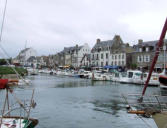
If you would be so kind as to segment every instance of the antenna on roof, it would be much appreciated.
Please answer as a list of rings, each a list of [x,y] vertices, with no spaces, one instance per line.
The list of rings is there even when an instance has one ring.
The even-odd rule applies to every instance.
[[[25,46],[25,50],[27,47],[27,41],[26,39]]]

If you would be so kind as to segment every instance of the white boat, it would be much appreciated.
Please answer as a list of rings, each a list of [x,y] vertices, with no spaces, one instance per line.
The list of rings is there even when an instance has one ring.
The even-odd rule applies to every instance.
[[[148,84],[149,85],[155,86],[159,86],[160,85],[159,80],[159,74],[157,73],[152,73],[150,80]],[[146,81],[148,76],[148,73],[143,73],[143,85]]]
[[[122,78],[127,76],[127,73],[125,72],[114,72],[116,73],[111,73],[113,74],[112,77],[112,81],[115,82],[120,82],[122,80],[120,79],[124,79]]]
[[[31,80],[27,79],[19,79],[18,84],[19,85],[29,85],[31,82]]]
[[[102,74],[104,73],[92,73],[92,80],[95,81],[112,81],[112,74],[106,73]]]
[[[142,84],[143,81],[141,79],[142,72],[138,70],[128,70],[127,72],[127,76],[126,77],[122,77],[120,80],[121,83],[131,83],[138,84]]]
[[[38,120],[37,119],[29,118],[31,109],[35,107],[36,105],[36,104],[33,99],[34,95],[34,89],[32,95],[32,96],[30,101],[25,100],[24,103],[19,99],[17,97],[14,93],[12,89],[9,88],[8,83],[9,81],[6,79],[0,79],[0,89],[6,89],[6,94],[3,107],[2,108],[0,116],[0,128],[33,128],[38,124]],[[13,101],[16,100],[16,103],[14,104],[10,104],[9,101],[9,93],[11,93],[14,99],[13,100]]]
[[[27,68],[28,74],[31,75],[38,75],[38,70],[34,68]]]
[[[84,71],[83,74],[83,78],[91,79],[92,77],[92,72],[90,71]]]

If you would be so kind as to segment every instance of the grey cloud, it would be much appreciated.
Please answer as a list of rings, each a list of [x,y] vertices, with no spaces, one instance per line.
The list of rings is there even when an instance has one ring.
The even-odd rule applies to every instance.
[[[155,36],[159,34],[156,30],[154,35],[143,27],[140,31],[134,28],[131,30],[132,26],[125,21],[126,17],[135,18],[136,15],[140,15],[144,14],[148,12],[156,11],[158,15],[164,16],[161,12],[167,12],[167,10],[165,6],[167,2],[165,0],[161,3],[154,0],[143,0],[139,1],[129,0],[124,1],[120,0],[80,0],[8,0],[7,10],[2,43],[12,57],[15,57],[22,48],[24,48],[25,43],[26,39],[28,41],[27,46],[30,47],[34,47],[37,51],[39,55],[46,54],[53,54],[63,49],[63,47],[78,44],[88,43],[91,47],[94,45],[96,38],[100,38],[103,40],[107,40],[112,39],[115,34],[120,34],[124,42],[129,42],[133,45],[139,37],[145,40],[151,40],[155,38]],[[149,17],[145,17],[145,19],[141,19],[135,24],[140,24],[144,20],[149,20]],[[0,13],[3,11],[1,9]],[[1,3],[0,7],[2,7]]]

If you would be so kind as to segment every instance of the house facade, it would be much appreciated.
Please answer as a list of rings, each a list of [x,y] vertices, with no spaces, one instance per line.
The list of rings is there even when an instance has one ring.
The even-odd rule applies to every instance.
[[[91,65],[91,54],[85,54],[81,60],[81,66],[88,67],[92,66]]]
[[[72,67],[77,68],[81,66],[82,65],[81,62],[82,59],[85,54],[90,54],[91,50],[88,44],[86,42],[84,45],[80,46],[77,45],[72,47],[64,47],[64,50],[56,54],[56,56],[57,56],[55,61],[56,61],[58,66],[74,66]]]
[[[28,64],[27,61],[29,58],[33,56],[34,57],[38,56],[37,55],[37,52],[32,48],[26,48],[22,50],[16,58],[16,59],[20,61],[18,62],[22,65],[27,65]]]
[[[101,66],[101,67],[109,65],[118,66],[127,66],[127,57],[128,53],[129,53],[135,50],[127,43],[128,44],[123,43],[123,42],[120,36],[118,35],[114,35],[116,36],[112,39],[114,40],[102,41],[99,39],[98,38],[95,45],[92,49],[91,54],[91,62],[92,66]]]
[[[133,52],[132,57],[133,55],[132,63],[136,64],[138,69],[144,69],[149,70],[153,59],[154,58],[157,46],[158,40],[153,41],[149,41],[143,42],[144,41],[140,39],[139,41],[138,39],[138,44],[133,46],[135,48],[135,52]],[[166,58],[164,62],[164,55],[166,55],[166,50],[167,52],[166,48],[165,50],[163,50],[163,47],[159,49],[159,56],[157,62],[155,66],[155,68],[160,69],[164,67],[164,64],[165,62],[166,64],[167,62]],[[167,45],[167,40],[164,40],[164,46],[166,47]]]

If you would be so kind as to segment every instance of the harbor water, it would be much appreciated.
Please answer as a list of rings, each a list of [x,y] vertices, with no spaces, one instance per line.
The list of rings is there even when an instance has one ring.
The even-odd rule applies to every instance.
[[[150,126],[145,121],[137,116],[129,114],[128,115],[125,106],[127,105],[122,97],[122,94],[133,93],[141,93],[143,86],[139,85],[125,84],[116,83],[112,82],[107,82],[101,81],[93,82],[89,79],[83,79],[71,77],[60,77],[53,75],[37,75],[35,76],[28,76],[32,83],[31,85],[27,85],[16,87],[14,87],[14,91],[19,98],[31,98],[32,89],[35,89],[35,93],[34,98],[37,104],[36,108],[31,111],[31,117],[36,117],[39,121],[37,128],[147,128]],[[148,87],[147,93],[154,94],[159,94],[159,87]]]

